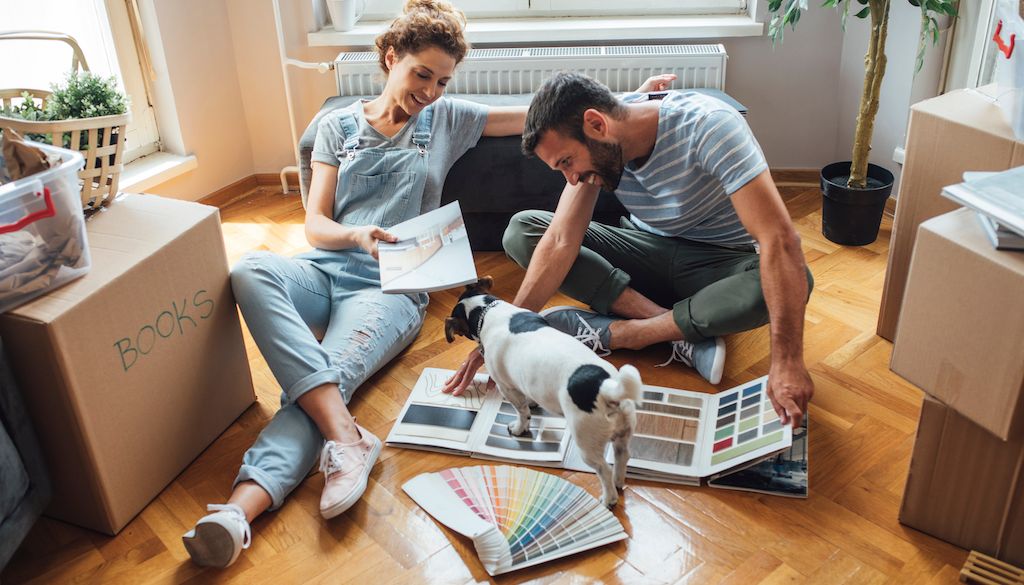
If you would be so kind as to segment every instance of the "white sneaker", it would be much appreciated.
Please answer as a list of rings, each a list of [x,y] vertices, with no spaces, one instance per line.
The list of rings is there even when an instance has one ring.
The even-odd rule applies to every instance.
[[[551,326],[560,331],[574,337],[601,357],[611,354],[610,345],[610,324],[620,318],[600,314],[593,311],[570,306],[556,306],[544,310],[539,313]]]
[[[726,345],[721,337],[716,337],[696,343],[692,343],[682,340],[672,342],[672,354],[667,361],[655,367],[663,367],[674,361],[679,361],[693,368],[711,384],[716,385],[720,382],[724,371]]]
[[[251,531],[244,512],[240,507],[234,504],[217,505],[212,503],[206,507],[212,513],[201,518],[193,529],[183,535],[182,539],[185,547],[193,562],[200,566],[224,568],[232,564],[238,557],[242,549],[249,548],[251,541]]]

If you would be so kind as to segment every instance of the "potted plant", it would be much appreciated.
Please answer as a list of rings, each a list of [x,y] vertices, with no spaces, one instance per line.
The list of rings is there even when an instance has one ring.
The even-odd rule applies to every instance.
[[[120,92],[113,77],[104,78],[87,71],[72,70],[61,84],[53,84],[50,92],[35,90],[0,90],[0,97],[4,97],[4,104],[0,111],[0,127],[9,127],[34,140],[81,151],[85,158],[85,165],[79,176],[82,181],[82,201],[84,207],[95,209],[107,204],[116,195],[119,176],[123,166],[121,159],[124,147],[125,129],[130,120],[127,98]],[[21,103],[14,105],[10,100],[9,93],[20,93]]]
[[[882,82],[886,67],[885,45],[888,33],[888,23],[891,2],[901,0],[855,0],[860,6],[854,16],[862,19],[870,18],[870,38],[865,59],[865,73],[858,114],[851,160],[826,165],[821,172],[823,199],[822,232],[830,241],[848,245],[863,245],[873,242],[877,236],[885,203],[891,192],[894,178],[891,172],[868,161]],[[918,43],[915,72],[920,70],[929,37],[937,43],[939,32],[938,16],[955,17],[957,0],[906,0],[921,10],[921,29]],[[768,33],[774,43],[782,41],[785,25],[795,28],[803,10],[808,9],[808,0],[768,0],[768,11],[771,15]],[[844,28],[853,0],[825,0],[822,6],[835,8],[840,12]]]

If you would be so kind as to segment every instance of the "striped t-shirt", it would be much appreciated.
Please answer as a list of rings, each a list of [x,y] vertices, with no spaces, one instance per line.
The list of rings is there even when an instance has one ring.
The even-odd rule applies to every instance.
[[[755,241],[742,224],[730,200],[730,196],[766,169],[767,164],[759,146],[744,119],[736,110],[718,99],[695,92],[669,92],[662,100],[659,110],[658,134],[650,157],[640,167],[627,163],[615,194],[631,214],[636,227],[656,234],[727,246],[749,245]],[[633,94],[622,97],[627,102],[647,98],[647,94]]]

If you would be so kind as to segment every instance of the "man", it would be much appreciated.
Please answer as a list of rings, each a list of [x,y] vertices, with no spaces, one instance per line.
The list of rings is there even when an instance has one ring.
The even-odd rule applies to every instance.
[[[658,342],[672,341],[673,354],[667,363],[677,359],[694,368],[713,385],[721,381],[726,347],[721,336],[771,323],[771,359],[767,391],[782,421],[799,427],[814,387],[803,362],[803,311],[813,282],[801,252],[800,241],[754,137],[737,111],[719,100],[697,93],[635,94],[620,102],[604,85],[578,73],[559,73],[544,83],[531,102],[523,135],[523,150],[563,173],[568,181],[555,212],[525,211],[513,217],[502,240],[507,254],[528,271],[513,303],[536,312],[559,290],[593,308],[556,307],[542,312],[550,324],[573,335],[601,354],[617,348],[639,349]],[[590,222],[600,188],[613,191],[632,216],[617,227]],[[476,349],[444,388],[460,394],[484,361]]]

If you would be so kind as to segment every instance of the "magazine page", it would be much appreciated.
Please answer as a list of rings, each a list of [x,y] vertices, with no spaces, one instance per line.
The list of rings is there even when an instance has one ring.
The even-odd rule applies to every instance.
[[[565,455],[570,439],[563,416],[548,411],[539,406],[532,406],[529,433],[516,437],[509,433],[508,424],[517,420],[516,409],[495,390],[492,395],[494,399],[489,401],[479,415],[481,423],[474,432],[469,444],[475,456],[504,461],[551,466],[560,465]]]
[[[808,497],[808,418],[806,414],[803,418],[802,426],[793,431],[793,441],[791,447],[783,451],[737,470],[730,470],[709,478],[708,485],[712,487],[762,493],[789,497],[804,498]]]
[[[451,288],[475,282],[477,278],[470,244],[458,201],[454,202],[392,227],[388,231],[400,239],[394,243],[380,242],[378,246],[382,290],[386,293],[426,292]]]
[[[470,441],[471,436],[485,402],[488,376],[479,373],[460,396],[443,393],[444,381],[452,375],[453,371],[426,367],[419,378],[386,440],[387,445],[470,454]]]
[[[708,407],[708,422],[702,430],[704,434],[700,456],[700,469],[698,475],[706,477],[759,459],[792,446],[792,428],[788,425],[783,425],[771,404],[767,391],[767,375],[743,385],[715,394]]]

